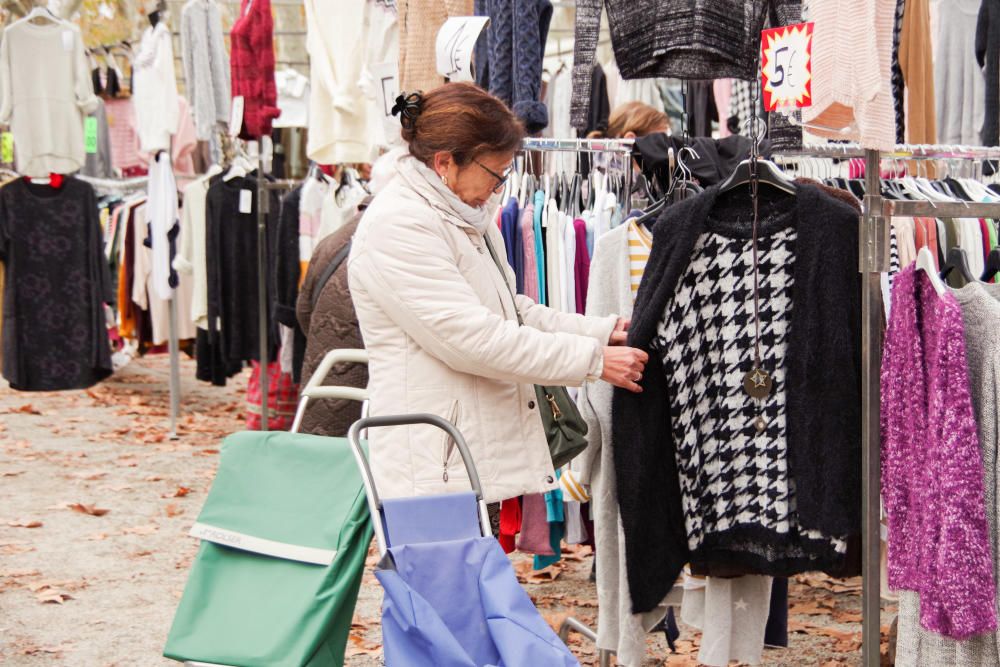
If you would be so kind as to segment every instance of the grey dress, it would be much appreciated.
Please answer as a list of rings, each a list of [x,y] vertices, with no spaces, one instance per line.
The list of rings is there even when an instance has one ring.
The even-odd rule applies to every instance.
[[[977,424],[984,471],[985,505],[994,559],[994,581],[998,582],[998,550],[997,473],[997,457],[1000,434],[998,430],[998,405],[1000,401],[1000,284],[973,283],[952,292],[961,305],[972,398]],[[1000,646],[997,632],[985,633],[960,642],[920,627],[919,593],[901,590],[899,597],[898,633],[896,667],[994,667],[1000,664]]]

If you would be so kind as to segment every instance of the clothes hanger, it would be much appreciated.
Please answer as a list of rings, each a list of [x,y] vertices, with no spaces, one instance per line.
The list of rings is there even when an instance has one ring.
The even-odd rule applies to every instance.
[[[16,23],[31,22],[37,25],[42,25],[37,21],[40,19],[56,24],[63,23],[46,5],[39,4],[34,6],[32,10],[23,18]]]
[[[947,290],[947,288],[938,274],[935,259],[929,249],[925,245],[918,250],[916,262],[916,266],[917,270],[923,271],[928,277],[933,287],[939,296],[944,296]]]
[[[971,272],[967,251],[963,248],[959,248],[955,247],[948,250],[946,258],[946,263],[939,274],[941,279],[945,281],[954,269],[958,269],[958,274],[965,282],[976,282],[977,278]]]
[[[983,282],[988,282],[994,278],[1000,271],[1000,246],[992,249],[987,257],[985,270],[979,280]]]
[[[749,159],[741,161],[730,176],[720,185],[719,194],[724,193],[751,182],[751,163],[755,163],[757,183],[765,184],[792,195],[796,194],[797,186],[792,179],[771,161],[759,158],[759,147],[764,134],[756,134],[753,127],[751,127],[751,155]],[[752,126],[757,125],[756,114],[752,114],[748,122]]]

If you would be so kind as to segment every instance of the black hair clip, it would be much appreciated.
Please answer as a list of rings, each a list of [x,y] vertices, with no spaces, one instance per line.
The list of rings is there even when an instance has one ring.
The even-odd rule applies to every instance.
[[[415,122],[422,110],[423,97],[420,91],[408,94],[402,93],[396,98],[395,103],[391,110],[393,116],[400,116],[400,123],[404,129],[412,129]]]

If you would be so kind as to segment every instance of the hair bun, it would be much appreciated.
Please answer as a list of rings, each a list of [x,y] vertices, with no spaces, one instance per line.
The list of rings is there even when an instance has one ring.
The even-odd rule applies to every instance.
[[[400,122],[404,130],[412,130],[415,122],[423,109],[423,96],[421,92],[417,91],[409,94],[402,93],[396,98],[395,103],[391,110],[393,116],[400,116]]]

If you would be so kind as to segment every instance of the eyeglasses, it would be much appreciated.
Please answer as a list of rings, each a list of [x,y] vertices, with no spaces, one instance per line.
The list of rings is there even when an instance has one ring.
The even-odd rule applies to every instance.
[[[497,179],[497,184],[493,187],[492,192],[499,193],[503,188],[513,170],[514,166],[512,165],[508,166],[503,175],[497,173],[480,162],[473,158],[473,162],[479,166],[485,171]]]

